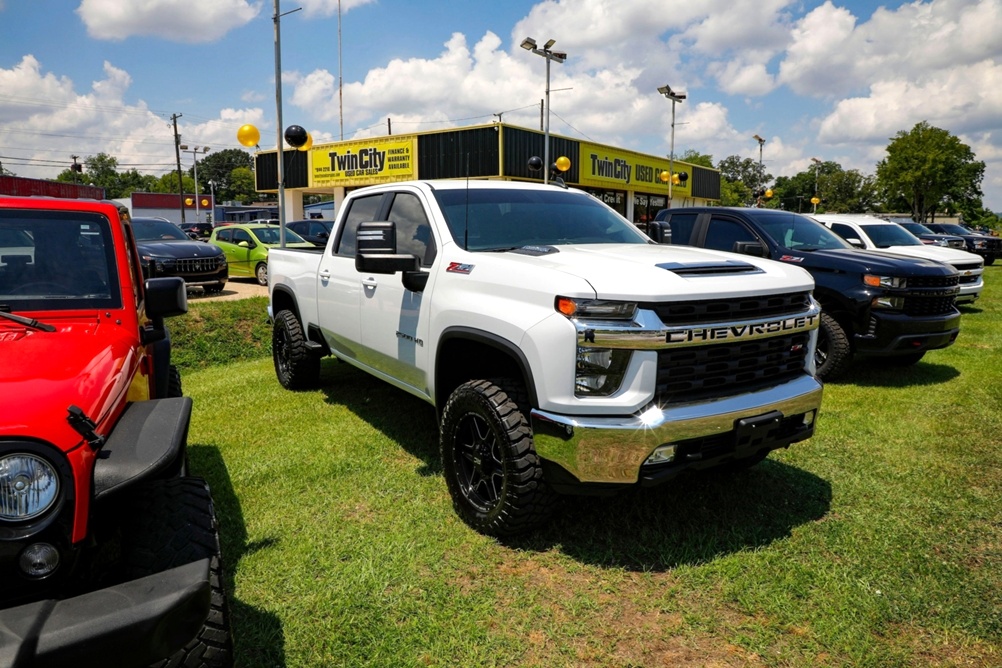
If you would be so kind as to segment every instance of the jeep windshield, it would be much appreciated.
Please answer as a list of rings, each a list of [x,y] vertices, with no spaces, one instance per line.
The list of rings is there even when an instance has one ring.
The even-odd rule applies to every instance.
[[[0,304],[4,310],[17,311],[107,308],[121,307],[121,302],[110,224],[107,218],[95,213],[44,211],[0,211]]]
[[[451,234],[458,245],[470,251],[500,251],[532,246],[616,243],[649,244],[650,240],[619,214],[593,197],[580,193],[556,188],[552,190],[499,188],[436,190],[435,195],[446,217]]]
[[[804,216],[785,214],[775,216],[765,215],[756,215],[755,220],[768,235],[779,245],[788,249],[808,252],[823,249],[852,249],[852,246],[820,223]]]

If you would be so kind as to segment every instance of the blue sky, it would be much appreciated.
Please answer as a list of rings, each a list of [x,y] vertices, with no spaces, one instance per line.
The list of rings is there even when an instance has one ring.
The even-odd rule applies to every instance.
[[[924,120],[961,137],[987,166],[983,187],[987,207],[1002,209],[1002,0],[920,0],[913,2],[746,0],[574,0],[479,2],[340,0],[343,113],[338,101],[338,0],[282,0],[283,125],[302,124],[318,141],[355,138],[386,134],[389,117],[395,134],[490,122],[500,112],[504,122],[538,128],[545,69],[544,60],[518,47],[523,37],[553,38],[569,58],[551,70],[551,132],[665,156],[670,144],[670,103],[655,90],[666,83],[689,97],[676,108],[675,155],[690,148],[718,159],[733,155],[759,159],[754,133],[766,138],[762,156],[768,173],[789,176],[810,166],[812,156],[872,174],[890,138]],[[273,0],[0,0],[0,163],[21,176],[53,177],[69,164],[71,155],[111,154],[123,165],[158,175],[173,168],[171,116],[177,113],[183,142],[218,150],[238,147],[236,128],[248,122],[260,128],[264,150],[276,146]]]

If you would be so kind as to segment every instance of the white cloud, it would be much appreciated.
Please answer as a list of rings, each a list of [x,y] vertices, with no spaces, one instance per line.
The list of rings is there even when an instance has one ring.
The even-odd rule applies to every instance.
[[[302,6],[307,16],[320,16],[329,17],[337,14],[339,7],[342,15],[354,8],[377,1],[375,0],[300,0],[299,5]]]
[[[261,2],[250,3],[245,0],[200,0],[196,3],[186,0],[82,0],[77,12],[92,38],[119,41],[136,36],[150,36],[187,43],[211,42],[218,39],[234,28],[244,25],[259,14],[262,6]]]

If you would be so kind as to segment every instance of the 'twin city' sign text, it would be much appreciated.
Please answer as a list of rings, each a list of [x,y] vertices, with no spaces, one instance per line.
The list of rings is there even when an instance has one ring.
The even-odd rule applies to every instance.
[[[416,178],[414,165],[415,147],[413,138],[404,139],[394,138],[375,138],[367,140],[344,142],[314,146],[311,150],[312,164],[310,186],[364,185]]]
[[[582,185],[598,187],[613,187],[632,186],[639,191],[656,193],[667,189],[667,183],[661,180],[661,173],[673,168],[675,172],[686,171],[692,176],[693,166],[676,160],[673,162],[639,154],[622,151],[617,151],[608,147],[581,142],[580,146],[581,166],[579,173],[579,180]],[[674,192],[681,196],[689,196],[692,180],[687,183],[674,186]]]

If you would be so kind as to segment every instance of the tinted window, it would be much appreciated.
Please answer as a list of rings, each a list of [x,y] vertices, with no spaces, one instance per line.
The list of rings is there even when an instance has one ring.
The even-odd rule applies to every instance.
[[[865,241],[860,238],[860,234],[850,226],[839,223],[833,223],[831,226],[832,231],[834,232],[842,238],[847,240],[851,238],[861,239],[859,241]]]
[[[397,193],[394,197],[387,220],[393,221],[396,225],[397,252],[403,254],[412,254],[421,259],[423,265],[430,265],[434,259],[435,247],[431,232],[431,227],[419,198],[412,193]]]
[[[381,206],[383,194],[376,194],[359,198],[352,201],[341,230],[336,252],[340,256],[354,257],[356,252],[356,242],[357,226],[360,222],[375,221]]]
[[[674,244],[686,245],[690,244],[692,235],[696,222],[698,214],[694,213],[686,213],[682,214],[669,214],[667,219],[671,227],[671,243]]]
[[[853,248],[849,244],[819,222],[804,216],[793,214],[755,215],[755,220],[763,231],[771,237],[775,243],[786,248],[808,251],[821,249],[838,248]]]
[[[868,235],[872,242],[879,248],[886,248],[892,246],[921,246],[922,244],[915,236],[897,225],[867,225],[863,227],[864,233]]]
[[[146,220],[142,219],[133,219],[132,226],[136,239],[141,241],[150,240],[165,241],[178,240],[189,241],[190,239],[184,231],[178,226],[170,222]]]
[[[745,225],[735,220],[712,217],[709,223],[704,244],[706,248],[731,252],[735,251],[735,244],[740,241],[756,241],[757,239]],[[673,238],[674,236],[674,225],[673,227]]]

